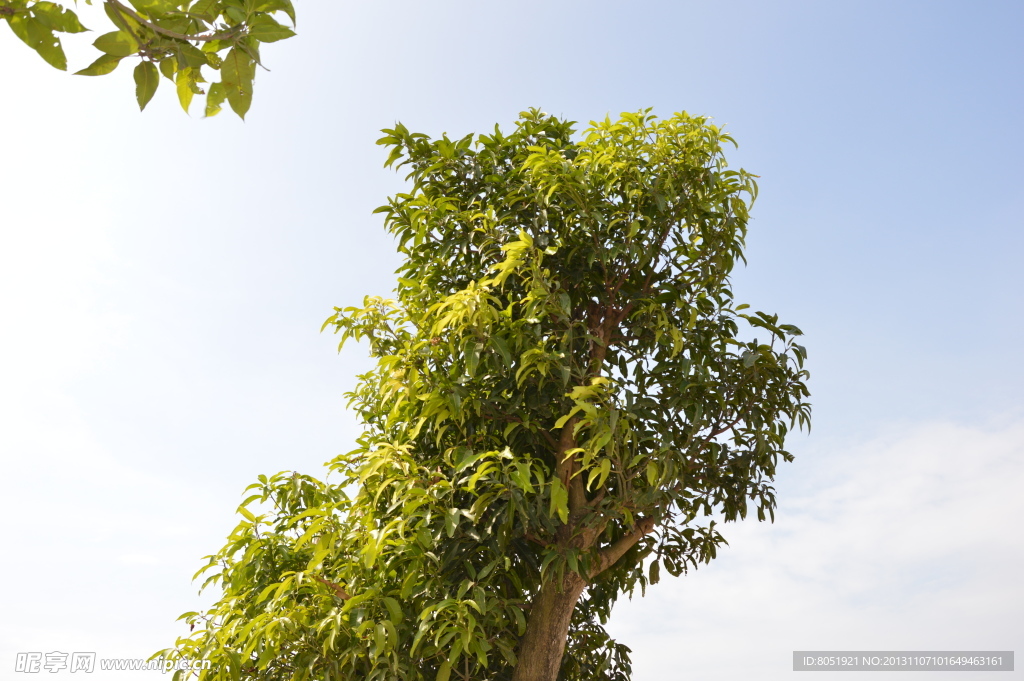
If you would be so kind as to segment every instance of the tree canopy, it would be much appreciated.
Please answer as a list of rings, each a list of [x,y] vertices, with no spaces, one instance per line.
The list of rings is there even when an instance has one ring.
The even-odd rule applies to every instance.
[[[92,43],[101,54],[92,64],[78,71],[75,75],[97,76],[112,73],[125,58],[139,58],[134,73],[136,96],[140,109],[144,109],[156,92],[161,75],[173,83],[181,106],[188,113],[195,95],[206,95],[205,114],[210,117],[220,112],[226,100],[233,111],[243,119],[251,104],[256,67],[261,65],[260,46],[294,36],[295,14],[291,0],[125,0],[101,0],[103,8],[114,30],[101,35]],[[74,11],[60,4],[46,0],[0,0],[0,18],[5,18],[13,33],[56,69],[67,70],[67,61],[59,34],[73,34],[87,31]],[[292,29],[280,23],[281,14],[289,19]],[[215,72],[220,80],[208,82]]]
[[[622,681],[630,677],[629,651],[604,631],[616,597],[657,583],[663,571],[675,577],[715,557],[723,521],[775,518],[774,476],[791,428],[809,426],[804,348],[795,342],[800,329],[734,301],[729,275],[742,256],[756,176],[727,167],[722,147],[733,140],[707,118],[680,113],[663,120],[646,111],[596,122],[577,135],[573,123],[532,110],[521,115],[512,132],[433,139],[398,125],[379,142],[391,150],[386,165],[406,169],[412,186],[378,209],[404,258],[394,299],[367,297],[362,305],[336,310],[324,326],[367,345],[377,364],[347,397],[365,427],[354,450],[330,462],[331,482],[292,472],[260,477],[239,510],[244,518],[200,573],[223,594],[209,611],[182,615],[195,630],[161,655],[213,661],[199,678],[421,680]]]

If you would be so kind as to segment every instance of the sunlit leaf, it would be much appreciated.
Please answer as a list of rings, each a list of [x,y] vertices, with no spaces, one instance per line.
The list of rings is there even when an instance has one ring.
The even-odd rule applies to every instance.
[[[159,73],[157,68],[152,62],[144,61],[138,64],[134,71],[134,77],[136,85],[136,96],[141,110],[144,110],[146,106],[154,95],[159,84]]]
[[[93,45],[98,49],[106,54],[118,57],[125,57],[135,53],[138,49],[138,45],[134,39],[127,33],[123,31],[114,31],[100,36],[94,41]]]
[[[103,54],[98,58],[89,66],[75,73],[75,75],[82,75],[95,76],[108,74],[115,69],[123,58],[108,54]]]
[[[8,22],[13,32],[24,42],[33,49],[50,65],[60,70],[66,70],[67,66],[66,58],[59,38],[54,34],[54,30],[45,23],[36,18],[28,17],[24,15],[16,15],[9,18]]]
[[[270,43],[295,36],[295,32],[291,29],[281,25],[268,15],[262,15],[255,18],[250,24],[249,35],[263,42]]]

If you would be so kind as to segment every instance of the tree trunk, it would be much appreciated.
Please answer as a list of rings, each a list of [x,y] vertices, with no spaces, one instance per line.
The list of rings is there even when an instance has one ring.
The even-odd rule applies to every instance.
[[[567,636],[572,614],[585,585],[584,579],[571,572],[563,581],[559,591],[559,584],[550,582],[543,585],[531,606],[526,632],[521,642],[518,654],[518,662],[511,681],[556,681],[567,640]]]

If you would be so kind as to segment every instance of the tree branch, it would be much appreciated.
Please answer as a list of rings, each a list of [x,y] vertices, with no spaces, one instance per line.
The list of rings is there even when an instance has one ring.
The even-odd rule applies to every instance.
[[[579,419],[574,416],[567,421],[562,428],[556,452],[556,474],[568,491],[569,511],[571,516],[587,506],[587,502],[582,477],[577,474],[576,459],[575,454],[566,456],[566,452],[577,446],[574,433],[575,426]]]
[[[544,429],[538,429],[538,432],[545,438],[549,445],[557,450],[558,444],[548,431]]]
[[[547,542],[539,538],[528,530],[524,532],[523,537],[527,540],[546,548],[549,546],[549,542]]]
[[[746,416],[749,409],[753,406],[756,401],[756,397],[753,397],[745,403],[741,409],[737,410],[737,414],[736,418],[727,424],[716,428],[709,433],[708,438],[712,438],[722,434],[733,428],[735,426]],[[720,421],[715,423],[718,427]]]
[[[655,522],[653,518],[648,517],[639,519],[634,529],[613,543],[598,552],[599,559],[598,564],[591,569],[587,577],[588,581],[592,579],[605,570],[610,567],[642,538],[654,530]]]
[[[343,600],[346,600],[352,597],[344,588],[328,580],[322,578],[317,575],[306,573],[315,580],[329,587],[337,596]]]

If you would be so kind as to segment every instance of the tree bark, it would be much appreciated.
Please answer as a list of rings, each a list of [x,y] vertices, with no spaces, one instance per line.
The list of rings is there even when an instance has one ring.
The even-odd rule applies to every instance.
[[[586,583],[576,573],[569,573],[560,585],[554,581],[544,584],[532,604],[525,634],[519,648],[517,665],[511,681],[556,681],[567,640],[568,630],[573,612]]]
[[[587,583],[578,573],[569,572],[559,585],[556,581],[545,583],[531,605],[525,634],[520,643],[516,668],[511,681],[556,681],[567,642],[568,631],[574,609]],[[593,567],[588,576],[589,581],[614,564],[634,545],[643,537],[653,531],[655,524],[653,518],[639,518],[634,529],[598,552],[598,564]]]

